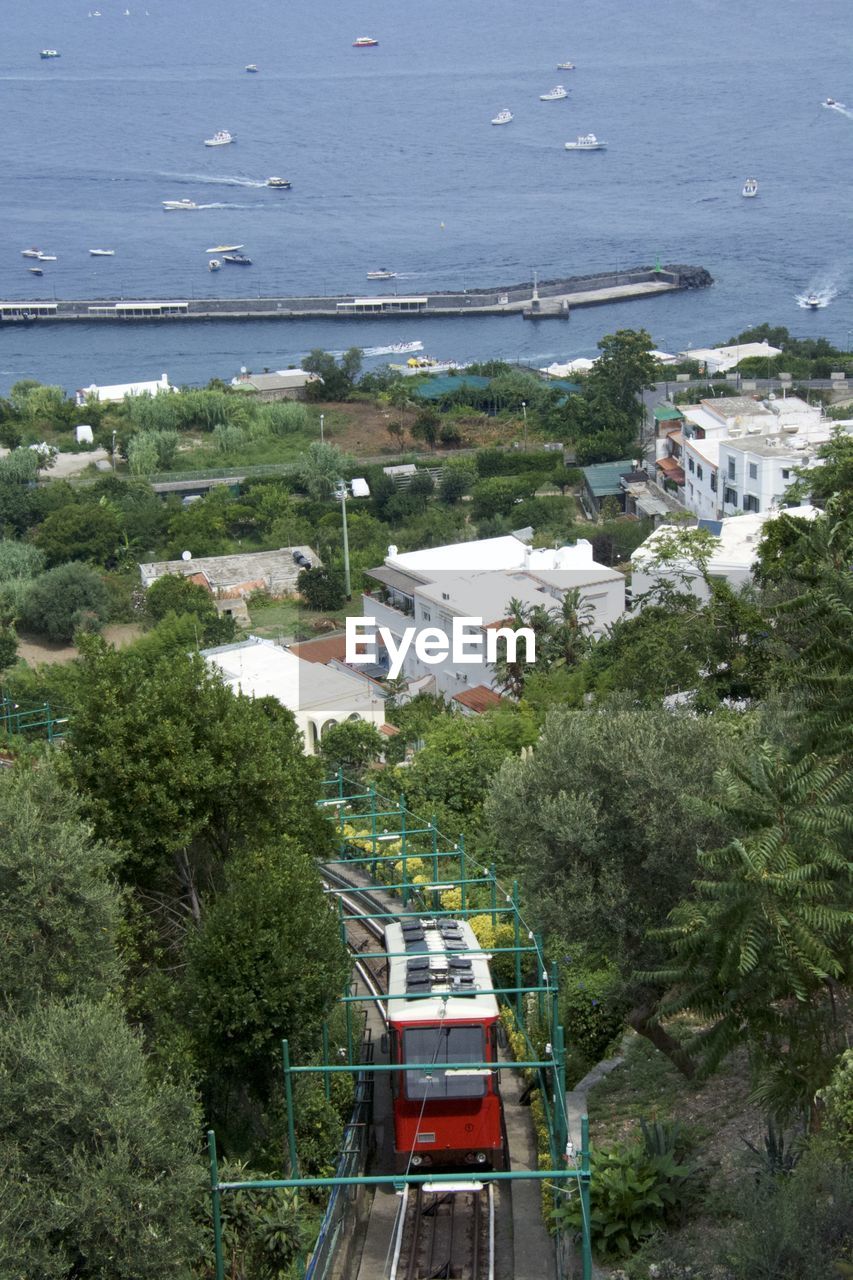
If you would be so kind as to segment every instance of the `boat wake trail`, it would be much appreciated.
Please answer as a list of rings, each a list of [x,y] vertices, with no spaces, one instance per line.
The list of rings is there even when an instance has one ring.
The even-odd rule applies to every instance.
[[[208,209],[228,209],[245,210],[253,208],[253,206],[226,202],[213,202],[209,203],[200,203],[196,206],[199,210]]]
[[[181,182],[188,182],[211,185],[239,186],[260,189],[267,185],[265,180],[256,180],[232,176],[223,176],[204,174],[158,172],[157,176]]]
[[[853,110],[847,108],[845,104],[838,102],[825,102],[821,104],[825,109],[834,111],[850,119],[853,119]]]
[[[830,279],[823,277],[812,282],[803,293],[795,295],[799,308],[813,310],[825,308],[837,297],[843,283],[839,278]]]

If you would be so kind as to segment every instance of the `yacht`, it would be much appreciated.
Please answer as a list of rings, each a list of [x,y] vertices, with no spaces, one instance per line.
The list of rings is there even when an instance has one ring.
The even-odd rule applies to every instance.
[[[539,96],[541,101],[554,101],[564,99],[568,97],[567,91],[563,85],[557,85],[547,93]]]
[[[827,107],[834,107],[838,105],[837,101],[831,98],[832,97],[827,97],[824,101],[823,105]],[[42,57],[46,56],[46,54],[42,53]]]
[[[43,276],[45,271],[40,267],[30,267],[28,269],[30,273],[36,276]]]
[[[211,258],[208,262],[208,269],[211,273],[219,270],[221,266],[220,260],[216,258]]]
[[[33,258],[37,259],[41,257],[42,251],[36,248],[30,248],[25,250],[21,251],[22,255],[26,258]]]
[[[565,61],[558,64],[556,69],[561,70],[575,70],[575,65],[570,61]]]
[[[40,51],[40,59],[45,60],[59,58],[61,55],[56,49],[44,49]]]
[[[240,265],[252,265],[252,259],[245,255],[240,253],[225,253],[223,256],[223,261],[233,264]]]
[[[818,309],[821,305],[821,300],[817,295],[812,293],[806,297],[806,307],[813,310]]]
[[[39,252],[37,256],[39,262],[53,262],[57,261],[57,256],[43,253]]]
[[[607,143],[597,139],[597,136],[591,133],[586,135],[579,135],[574,142],[568,142],[564,145],[566,150],[575,151],[593,151],[606,149]]]
[[[237,137],[226,130],[222,130],[215,132],[212,138],[204,140],[204,146],[213,147],[227,145],[235,141]]]
[[[510,123],[514,118],[512,113],[507,109],[502,109],[491,121],[491,125],[504,125]]]
[[[238,252],[244,248],[244,244],[221,244],[207,249],[206,252],[210,254],[231,253]]]
[[[359,48],[373,47],[378,46],[379,42],[376,38],[360,36],[353,41],[352,47]]]
[[[291,181],[278,177],[271,177],[266,180],[266,186],[271,188],[280,189],[290,189],[292,185]]]
[[[369,280],[389,280],[397,278],[397,273],[383,268],[378,270],[368,272],[366,278]]]
[[[247,64],[245,67],[245,71],[248,73],[258,73],[258,66],[255,64]]]
[[[178,200],[170,200],[161,202],[164,211],[189,210],[196,210],[198,207],[197,203],[189,199],[185,198]]]
[[[97,257],[110,257],[115,255],[115,250],[109,249],[89,249],[90,256]]]
[[[756,179],[752,178],[748,178],[745,182],[742,189],[742,196],[745,198],[753,198],[757,196],[758,190],[758,184]]]

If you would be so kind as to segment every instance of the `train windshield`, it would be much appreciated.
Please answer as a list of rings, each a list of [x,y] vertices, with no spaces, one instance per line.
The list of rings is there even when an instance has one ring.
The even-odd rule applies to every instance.
[[[453,1070],[449,1073],[441,1069],[441,1063],[482,1064],[485,1057],[484,1028],[479,1025],[452,1025],[409,1028],[403,1032],[403,1060],[408,1063],[421,1062],[429,1065],[425,1071],[406,1071],[406,1094],[409,1099],[477,1098],[486,1093],[487,1076],[460,1074]]]

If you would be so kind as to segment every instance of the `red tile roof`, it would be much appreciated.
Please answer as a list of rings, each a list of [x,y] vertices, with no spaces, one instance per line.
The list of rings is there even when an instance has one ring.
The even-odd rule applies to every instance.
[[[346,637],[344,632],[330,636],[322,637],[289,646],[291,651],[302,659],[316,663],[327,664],[334,659],[344,661],[346,649]]]
[[[399,734],[400,730],[395,726],[388,724],[382,724],[379,728],[379,732],[390,737]]]
[[[454,695],[453,699],[474,712],[480,714],[501,704],[504,699],[492,690],[483,685],[479,685]]]
[[[664,457],[657,460],[656,465],[663,472],[667,479],[671,479],[677,484],[683,484],[685,480],[685,476],[683,468],[677,463],[675,459],[668,457]]]

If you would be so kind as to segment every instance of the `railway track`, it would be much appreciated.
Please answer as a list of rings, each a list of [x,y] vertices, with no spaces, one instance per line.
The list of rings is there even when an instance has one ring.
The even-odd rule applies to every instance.
[[[443,1184],[433,1190],[429,1185],[404,1188],[396,1230],[390,1280],[494,1280],[494,1188],[480,1183],[461,1181],[457,1184]]]

